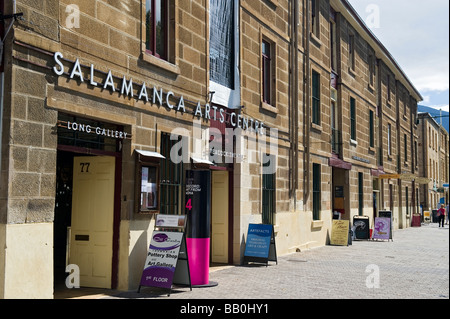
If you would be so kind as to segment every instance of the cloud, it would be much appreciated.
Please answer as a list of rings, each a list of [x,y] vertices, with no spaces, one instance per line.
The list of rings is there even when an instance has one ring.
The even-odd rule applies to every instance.
[[[441,92],[449,90],[449,0],[349,0],[351,4],[359,14],[363,20],[367,20],[371,14],[365,10],[375,5],[379,7],[379,27],[371,28],[373,32],[390,52],[399,64],[416,88],[422,92]]]
[[[430,74],[429,72],[425,73],[418,70],[410,73],[410,78],[414,85],[419,91],[424,92],[443,92],[449,90],[449,82],[448,73],[442,72],[437,72]]]
[[[441,110],[445,112],[449,112],[449,106],[448,104],[446,105],[430,105],[429,107],[439,110]]]

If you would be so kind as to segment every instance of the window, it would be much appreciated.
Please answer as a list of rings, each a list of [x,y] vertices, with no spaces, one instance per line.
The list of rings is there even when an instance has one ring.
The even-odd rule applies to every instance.
[[[389,203],[390,211],[393,212],[394,204],[394,191],[393,187],[395,187],[391,184],[389,184]]]
[[[140,213],[157,213],[159,210],[159,166],[159,162],[155,159],[148,158],[143,156],[139,156],[138,171],[139,189],[136,193],[138,194],[139,198],[137,198],[138,207],[137,211]]]
[[[374,55],[372,54],[370,54],[368,64],[369,62],[369,83],[371,87],[374,87],[375,85],[376,64],[376,60]]]
[[[404,161],[405,163],[408,162],[408,145],[407,136],[408,135],[404,134]]]
[[[331,88],[331,130],[332,136],[331,134],[332,144],[332,152],[335,154],[339,155],[341,154],[341,150],[342,144],[340,131],[338,129],[338,118],[337,97],[337,91],[333,88]]]
[[[269,167],[274,164],[275,159],[274,155],[264,154],[265,158],[263,162],[262,187],[262,220],[263,224],[274,224],[275,203],[276,187],[276,182],[275,173],[272,169],[268,169],[269,173],[265,171],[264,168]]]
[[[115,138],[102,135],[95,134],[95,129],[92,128],[100,127],[107,130],[123,132],[123,127],[90,119],[84,118],[63,113],[58,113],[58,126],[57,130],[58,140],[58,144],[76,147],[93,149],[111,152],[120,152],[123,141]],[[71,129],[67,129],[70,123]]]
[[[432,178],[433,178],[433,170],[432,161],[433,160],[429,159],[429,173],[428,171],[429,176],[427,177]]]
[[[320,164],[313,164],[313,220],[320,220],[321,202],[321,168]]]
[[[234,7],[235,1],[210,0],[210,76],[211,80],[231,89],[234,89],[234,68],[235,36]]]
[[[410,214],[409,201],[409,189],[407,186],[405,190],[406,196],[406,215],[408,216]]]
[[[356,136],[356,102],[354,98],[351,98],[350,101],[350,121],[351,139],[355,141],[356,141],[357,137]]]
[[[387,96],[388,94],[387,99],[389,103],[391,100],[392,93],[391,90],[391,77],[389,74],[387,77]]]
[[[146,48],[147,52],[157,57],[162,59],[167,60],[167,56],[168,50],[167,46],[168,40],[168,0],[146,0]]]
[[[320,97],[320,74],[314,71],[312,73],[312,123],[318,125],[322,124],[321,123],[320,119],[321,113],[320,106],[321,108]]]
[[[152,66],[170,73],[176,75],[181,73],[180,67],[176,65],[176,57],[178,49],[175,34],[177,20],[176,15],[176,8],[178,1],[170,0],[141,0],[142,6],[141,40],[142,44],[141,53],[141,59],[145,62],[151,64]]]
[[[320,10],[320,0],[311,0],[311,33],[318,38],[319,38],[320,32],[320,22],[319,18]]]
[[[336,28],[336,24],[334,21],[330,21],[330,47],[331,57],[330,61],[331,65],[331,69],[336,72],[337,70],[337,49]]]
[[[432,138],[431,129],[429,126],[428,131],[429,140],[428,143],[430,149],[432,146]]]
[[[391,124],[388,124],[388,141],[387,139],[388,145],[388,155],[391,156],[392,154],[392,128]]]
[[[375,141],[374,126],[374,113],[371,109],[369,112],[369,144],[372,149],[375,145]]]
[[[161,153],[166,159],[161,162],[160,185],[160,214],[172,214],[176,215],[181,213],[181,201],[183,177],[183,164],[182,160],[178,165],[172,162],[170,154],[172,147],[181,140],[181,136],[178,141],[176,140],[171,140],[170,138],[171,134],[162,132],[161,135]]]
[[[350,35],[349,38],[348,51],[349,49],[349,66],[352,71],[355,71],[355,37],[354,35]]]
[[[414,145],[414,166],[416,166],[417,168],[418,164],[418,144],[415,140]]]
[[[364,200],[364,187],[363,182],[364,184],[364,178],[363,173],[358,173],[358,201],[359,205],[358,206],[358,210],[359,216],[363,216]]]
[[[272,47],[271,49],[272,44],[265,40],[262,40],[262,70],[263,90],[262,94],[263,98],[263,102],[268,103],[266,104],[271,104],[272,100]]]
[[[407,100],[407,96],[405,92],[404,96],[403,111],[404,116],[408,115],[407,114],[407,107],[408,103]]]

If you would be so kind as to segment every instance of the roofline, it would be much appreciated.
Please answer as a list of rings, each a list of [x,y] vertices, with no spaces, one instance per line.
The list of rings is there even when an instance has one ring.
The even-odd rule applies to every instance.
[[[331,3],[336,4],[342,3],[344,9],[346,9],[350,16],[357,25],[374,43],[374,44],[380,48],[385,57],[399,73],[406,83],[402,82],[405,86],[415,93],[417,102],[423,101],[423,98],[419,91],[418,91],[392,55],[382,43],[368,27],[356,11],[348,1],[349,0],[332,0]],[[345,13],[344,11],[340,13]]]
[[[437,127],[440,127],[440,125],[433,117],[429,112],[419,112],[418,115],[418,117],[426,117],[430,119],[430,120],[434,122]]]

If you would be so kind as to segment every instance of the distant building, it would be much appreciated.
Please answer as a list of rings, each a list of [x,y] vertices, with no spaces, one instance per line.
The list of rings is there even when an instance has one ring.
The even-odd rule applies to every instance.
[[[444,203],[448,203],[448,188],[446,189],[442,186],[449,183],[449,136],[447,131],[439,124],[437,120],[428,113],[418,113],[418,129],[417,133],[419,138],[419,163],[420,176],[429,181],[421,186],[420,195],[420,203],[425,211],[431,211],[438,208],[443,197]]]

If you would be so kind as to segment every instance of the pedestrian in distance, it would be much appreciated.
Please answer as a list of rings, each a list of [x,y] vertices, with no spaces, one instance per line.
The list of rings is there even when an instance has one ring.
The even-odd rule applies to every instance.
[[[445,215],[446,215],[445,208],[444,204],[441,204],[441,208],[438,211],[437,215],[439,219],[438,218],[438,223],[439,227],[441,227],[441,223],[442,223],[442,227],[444,227]]]

